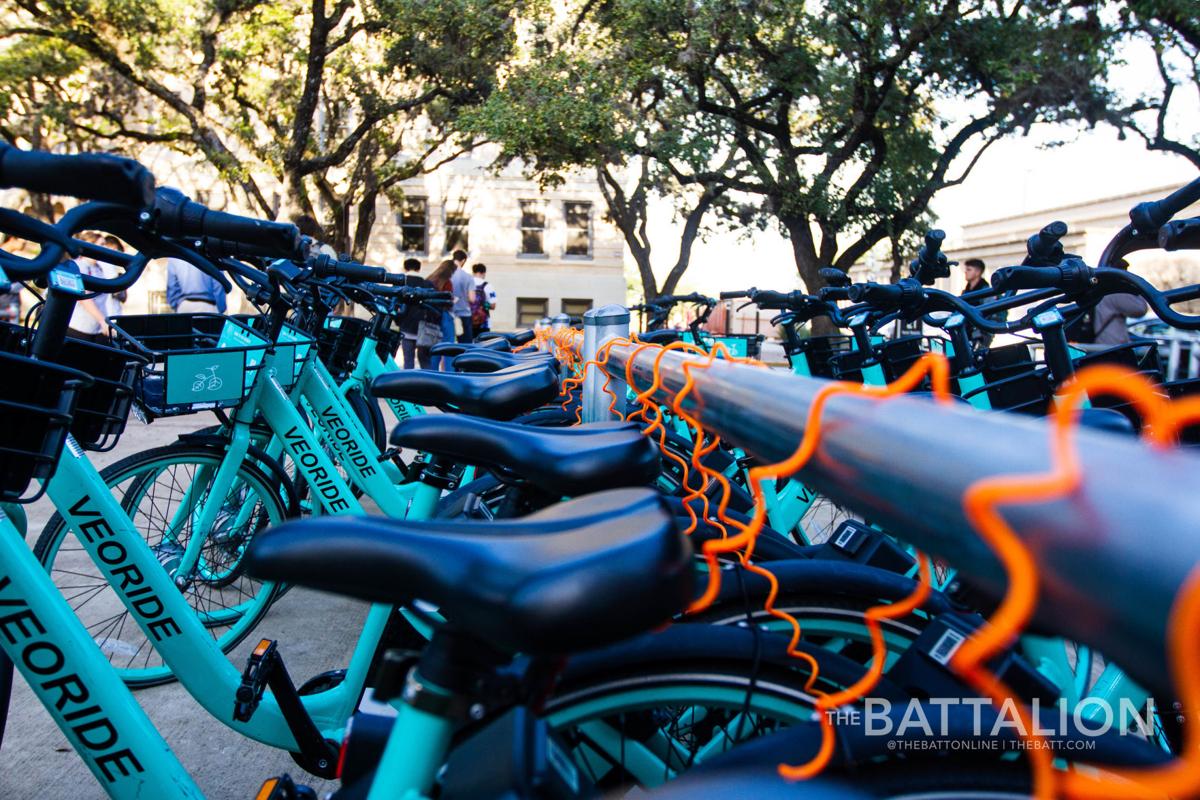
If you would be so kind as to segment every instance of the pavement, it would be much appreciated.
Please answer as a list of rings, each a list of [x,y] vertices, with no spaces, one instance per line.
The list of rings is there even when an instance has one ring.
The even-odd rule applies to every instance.
[[[239,735],[203,710],[178,683],[136,691],[135,697],[209,800],[251,800],[264,779],[285,771],[320,791],[333,789],[335,785],[310,777],[294,764],[287,753],[256,743]],[[18,673],[15,678],[13,696],[0,756],[0,798],[7,800],[99,800],[106,796]],[[241,670],[247,655],[261,636],[276,639],[292,677],[299,683],[321,672],[346,666],[367,610],[367,604],[295,588],[279,600],[252,634],[230,654],[230,660]],[[93,454],[93,462],[101,467],[135,452],[171,443],[180,433],[213,425],[211,415],[160,419],[150,426],[133,419],[117,447],[109,453]],[[30,518],[27,538],[31,548],[54,508],[44,499],[25,508]]]

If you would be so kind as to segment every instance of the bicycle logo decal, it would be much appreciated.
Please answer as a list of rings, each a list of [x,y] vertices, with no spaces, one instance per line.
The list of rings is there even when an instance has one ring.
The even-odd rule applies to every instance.
[[[213,365],[205,368],[205,371],[195,374],[191,389],[193,393],[204,391],[215,391],[221,389],[224,384],[223,380],[216,375],[218,365]]]

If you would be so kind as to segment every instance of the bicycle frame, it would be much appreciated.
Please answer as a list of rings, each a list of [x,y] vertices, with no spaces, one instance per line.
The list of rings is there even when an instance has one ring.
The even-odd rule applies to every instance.
[[[249,723],[233,721],[230,714],[242,675],[224,656],[197,614],[189,605],[88,457],[71,439],[46,490],[59,512],[170,670],[207,711],[240,733],[270,746],[296,751],[297,744],[277,704],[267,694]],[[248,399],[234,416],[237,421],[228,451],[205,493],[210,498],[224,498],[247,451],[249,422],[260,412],[273,429],[285,432],[275,438],[287,450],[330,514],[364,514],[363,509],[289,396],[275,379],[273,365],[267,362]],[[369,667],[392,610],[390,606],[372,605],[342,683],[328,691],[302,697],[305,708],[324,736],[336,740],[359,702]],[[311,398],[317,408],[334,408],[332,417],[345,422],[340,397],[313,371]],[[220,501],[200,503],[192,499],[181,504],[174,526],[181,515],[198,514],[201,520],[211,520]],[[193,564],[197,563],[201,536],[192,536],[188,543],[197,550],[188,556]],[[417,484],[427,495],[438,490]]]
[[[101,786],[114,800],[134,800],[152,795],[170,800],[202,800],[202,793],[107,660],[27,546],[18,529],[0,509],[0,631],[0,645]],[[153,599],[149,594],[138,597]]]
[[[355,391],[362,392],[375,378],[401,369],[390,355],[385,361],[381,359],[376,348],[377,341],[367,334],[362,344],[353,370],[337,389],[344,397]],[[385,402],[399,421],[402,422],[414,416],[426,413],[423,407],[405,401],[388,398]]]

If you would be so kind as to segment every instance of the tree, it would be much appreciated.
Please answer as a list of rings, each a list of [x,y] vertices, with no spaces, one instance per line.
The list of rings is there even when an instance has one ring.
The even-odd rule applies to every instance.
[[[0,0],[5,20],[0,37],[8,42],[0,56],[0,108],[5,112],[1,134],[11,141],[74,148],[118,149],[135,154],[152,145],[203,158],[243,198],[251,213],[267,216],[309,214],[323,222],[327,238],[336,248],[363,255],[374,221],[376,200],[404,179],[433,168],[475,145],[448,127],[459,111],[486,98],[514,47],[516,0],[456,0],[434,3],[423,0],[208,0],[195,6],[155,0]],[[27,58],[31,52],[52,69],[41,70]]]
[[[1195,3],[1190,0],[1128,0],[1121,9],[1123,30],[1133,41],[1148,44],[1153,52],[1160,84],[1156,92],[1148,92],[1136,97],[1123,97],[1111,108],[1107,119],[1123,136],[1131,134],[1141,139],[1149,150],[1173,153],[1183,157],[1200,170],[1200,134],[1191,129],[1188,120],[1176,120],[1173,110],[1180,108],[1180,95],[1191,94],[1200,101],[1200,20]]]
[[[622,44],[604,34],[554,26],[552,20],[542,20],[538,35],[529,46],[534,56],[508,71],[504,84],[479,106],[463,113],[457,122],[468,135],[484,136],[502,146],[497,169],[515,161],[545,185],[559,183],[567,171],[586,170],[594,174],[610,220],[620,231],[639,272],[643,297],[647,300],[675,292],[690,262],[693,246],[705,231],[705,217],[729,201],[723,180],[697,181],[694,174],[701,169],[732,177],[737,167],[728,153],[722,163],[715,160],[709,133],[692,125],[695,120],[678,113],[677,99],[662,95],[661,86],[643,62],[629,56]],[[673,203],[681,224],[679,246],[660,283],[654,267],[657,263],[648,227],[651,204],[659,197]]]
[[[708,151],[716,164],[676,178],[684,185],[714,186],[739,201],[734,221],[762,226],[777,225],[790,240],[798,272],[810,291],[822,285],[818,269],[830,265],[846,270],[881,242],[910,232],[938,190],[961,182],[994,141],[1043,121],[1097,120],[1107,103],[1099,81],[1107,62],[1111,31],[1102,24],[1093,3],[1074,8],[1045,0],[973,0],[828,0],[818,5],[804,0],[609,0],[585,4],[577,27],[603,31],[656,87],[656,96],[671,99],[670,114],[712,137]]]

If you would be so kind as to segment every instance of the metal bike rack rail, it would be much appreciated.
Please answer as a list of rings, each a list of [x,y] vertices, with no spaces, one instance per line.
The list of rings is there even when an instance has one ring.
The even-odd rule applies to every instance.
[[[1180,450],[1155,451],[1129,437],[1078,429],[1074,439],[1083,471],[1082,487],[1067,500],[1003,506],[1003,516],[1034,553],[1040,565],[1040,604],[1031,632],[1051,632],[1096,646],[1154,692],[1171,692],[1164,647],[1168,618],[1176,595],[1192,568],[1200,563],[1200,457]],[[960,403],[948,408],[923,397],[898,397],[881,401],[839,394],[831,397],[824,408],[821,445],[798,478],[830,499],[866,517],[926,552],[946,559],[988,594],[998,598],[1005,587],[1000,562],[965,518],[961,498],[971,483],[988,476],[1042,473],[1050,467],[1049,423],[1012,414],[981,412]],[[706,369],[691,369],[696,384],[682,406],[722,438],[768,463],[791,456],[802,438],[813,397],[826,381],[798,376],[786,371],[718,361]],[[669,351],[661,360],[662,388],[654,398],[668,402],[685,383],[684,363],[698,357]],[[632,359],[635,387],[649,387],[657,348],[645,348]],[[635,347],[613,346],[607,369],[622,378]]]

